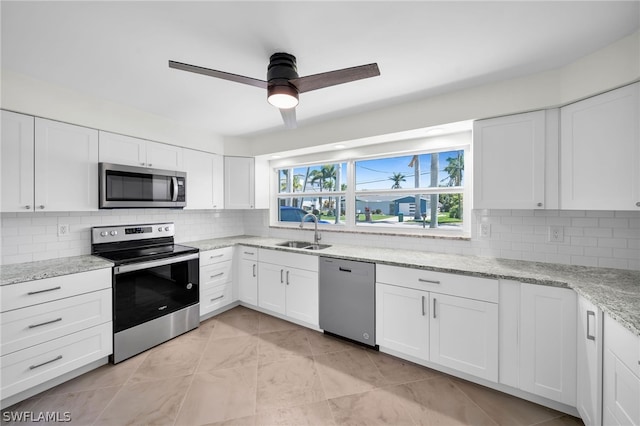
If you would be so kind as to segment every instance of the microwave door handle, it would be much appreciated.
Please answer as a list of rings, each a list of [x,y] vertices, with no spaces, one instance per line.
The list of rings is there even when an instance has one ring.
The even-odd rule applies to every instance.
[[[171,176],[172,184],[172,197],[171,201],[176,202],[178,197],[178,178],[174,176],[172,178]]]

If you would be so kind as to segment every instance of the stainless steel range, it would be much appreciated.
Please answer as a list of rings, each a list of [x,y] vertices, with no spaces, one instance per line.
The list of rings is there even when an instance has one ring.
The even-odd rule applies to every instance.
[[[199,323],[199,249],[174,243],[175,228],[173,223],[144,224],[92,227],[92,253],[116,263],[113,269],[113,314],[114,334],[112,363],[117,363],[197,327]]]

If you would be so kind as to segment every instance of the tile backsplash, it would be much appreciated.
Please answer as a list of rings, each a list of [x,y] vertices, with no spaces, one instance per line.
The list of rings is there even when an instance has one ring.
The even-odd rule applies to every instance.
[[[323,242],[336,244],[340,243],[367,246],[380,246],[399,249],[505,258],[544,262],[640,270],[640,212],[597,211],[519,210],[475,210],[472,216],[472,240],[435,239],[358,233],[322,232]],[[86,254],[90,253],[90,227],[117,224],[136,224],[161,221],[176,222],[176,241],[181,242],[245,234],[293,239],[312,239],[311,230],[269,228],[268,210],[229,210],[213,211],[207,210],[185,211],[156,209],[104,210],[94,212],[22,213],[5,213],[1,215],[1,263],[6,264]],[[563,232],[563,242],[548,242],[549,226],[559,226]],[[60,236],[57,232],[59,224],[69,224],[69,234]],[[479,237],[480,224],[489,224],[489,236]]]

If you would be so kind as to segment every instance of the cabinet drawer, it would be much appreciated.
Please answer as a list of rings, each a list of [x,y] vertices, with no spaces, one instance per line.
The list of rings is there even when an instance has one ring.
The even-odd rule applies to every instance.
[[[3,398],[11,396],[107,356],[112,353],[112,322],[103,324],[38,345],[6,355],[1,358],[1,372],[2,394]]]
[[[257,261],[258,259],[258,249],[253,247],[241,246],[240,246],[236,249],[238,249],[238,253],[241,258],[246,260],[250,260]]]
[[[21,308],[103,289],[110,289],[112,284],[112,268],[102,269],[26,282],[17,284],[7,285],[2,287],[2,297],[0,303],[0,312]]]
[[[604,345],[614,353],[618,359],[626,365],[634,374],[640,378],[640,338],[627,329],[608,315],[605,315],[604,326]]]
[[[0,327],[2,334],[2,343],[0,347],[0,353],[4,355],[42,343],[88,328],[111,321],[112,315],[111,305],[112,295],[111,289],[98,291],[15,310],[0,314]]]
[[[277,250],[259,249],[259,253],[258,255],[261,263],[266,263],[289,266],[310,271],[318,271],[319,260],[318,256],[301,254]]]
[[[200,252],[200,266],[204,266],[218,263],[232,260],[233,254],[233,247],[226,247],[224,248]]]
[[[232,261],[225,261],[227,262],[218,263],[206,266],[200,268],[200,286],[202,290],[210,288],[225,283],[232,281]]]
[[[232,287],[229,283],[213,287],[202,292],[200,299],[200,314],[201,316],[227,305],[232,302]]]
[[[378,264],[376,267],[376,281],[383,283],[439,293],[451,295],[497,303],[499,299],[499,285],[498,280],[461,275],[437,272],[425,270],[383,265]]]

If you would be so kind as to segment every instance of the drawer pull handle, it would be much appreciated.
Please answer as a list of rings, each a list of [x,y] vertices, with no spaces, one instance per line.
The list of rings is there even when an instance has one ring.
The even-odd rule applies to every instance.
[[[590,315],[591,317],[592,315],[594,324],[595,324],[595,320],[596,318],[595,313],[596,312],[588,310],[590,311],[587,311],[587,324],[586,337],[588,340],[592,340],[595,341],[595,334],[591,334],[590,326],[591,322],[590,319]]]
[[[58,355],[57,357],[48,361],[43,362],[39,364],[33,365],[30,366],[29,369],[32,370],[48,364],[56,361],[62,359],[62,355]]]
[[[421,304],[422,310],[422,316],[425,316],[425,297],[423,294],[422,298],[422,302]]]
[[[57,290],[61,289],[61,286],[56,286],[58,287],[55,287],[47,289],[34,291],[28,292],[27,295],[33,295],[51,291]]]
[[[210,278],[214,278],[224,275],[224,272],[220,272],[220,273],[213,275],[210,276]]]
[[[157,309],[161,311],[166,309],[167,307],[167,305],[165,305],[160,307]]]
[[[57,322],[62,321],[62,319],[61,317],[56,319],[44,322],[37,324],[29,325],[28,328],[30,329],[42,326],[53,323]]]
[[[440,281],[436,280],[431,280],[420,278],[418,278],[419,283],[420,282],[434,284],[440,284]]]
[[[245,251],[244,254],[247,255],[253,255],[256,253],[252,252],[249,252]]]
[[[211,259],[222,257],[225,255],[223,254],[217,254],[219,255],[214,255],[210,256],[210,260]]]
[[[352,270],[347,268],[339,267],[339,271],[346,272],[350,272],[348,273],[352,272]]]
[[[224,294],[220,296],[219,297],[213,298],[210,300],[211,302],[224,298]]]

